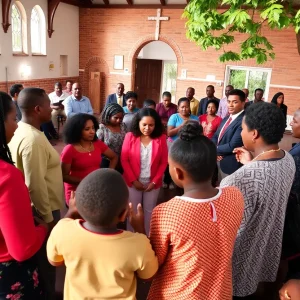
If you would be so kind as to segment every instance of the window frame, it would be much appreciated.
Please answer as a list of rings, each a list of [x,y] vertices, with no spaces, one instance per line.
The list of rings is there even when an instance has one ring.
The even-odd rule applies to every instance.
[[[267,72],[267,76],[266,87],[264,91],[264,101],[268,102],[269,92],[271,82],[272,68],[258,67],[241,66],[231,65],[226,65],[224,85],[223,90],[223,94],[225,94],[225,90],[227,85],[229,84],[230,75],[230,71],[233,70],[240,70],[247,71],[246,76],[246,86],[243,88],[248,88],[248,84],[249,72],[254,70],[255,71]],[[249,99],[252,99],[254,95],[249,95]]]
[[[23,55],[27,56],[28,54],[28,49],[27,30],[27,17],[25,9],[23,5],[20,1],[14,1],[11,6],[11,10],[10,15],[11,23],[13,23],[12,20],[12,12],[13,6],[15,6],[20,15],[21,25],[21,50],[19,51],[14,50],[13,45],[13,30],[11,34],[12,40],[12,51],[13,55],[18,55],[22,56]]]
[[[32,56],[46,56],[46,20],[45,15],[42,8],[38,5],[36,5],[32,8],[30,18],[30,23],[31,43],[31,52]],[[39,30],[38,28],[40,39],[40,50],[39,52],[33,51],[33,45],[32,22],[32,17],[33,11],[35,11],[39,18]]]

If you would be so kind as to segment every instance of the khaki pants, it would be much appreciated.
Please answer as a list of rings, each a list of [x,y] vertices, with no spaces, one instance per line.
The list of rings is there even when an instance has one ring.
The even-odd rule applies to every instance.
[[[65,113],[63,109],[53,109],[51,115],[52,113],[52,117],[51,117],[53,124],[56,129],[58,128],[57,116],[60,115],[64,116],[66,119],[66,117]]]

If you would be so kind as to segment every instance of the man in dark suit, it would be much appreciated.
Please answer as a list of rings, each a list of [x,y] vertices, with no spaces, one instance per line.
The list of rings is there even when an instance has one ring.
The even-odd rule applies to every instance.
[[[208,101],[213,99],[217,101],[218,103],[220,100],[221,99],[214,97],[215,89],[213,85],[208,85],[206,89],[206,93],[207,97],[201,99],[199,105],[197,115],[199,116],[205,114],[206,114],[207,106]]]
[[[106,101],[106,105],[113,103],[117,103],[123,107],[127,105],[126,104],[124,92],[124,85],[123,83],[119,83],[117,84],[116,93],[112,94],[109,95]]]
[[[17,122],[19,122],[22,118],[22,114],[17,102],[17,99],[19,94],[24,88],[22,84],[15,84],[11,86],[10,90],[10,94],[14,103],[16,107],[16,112]]]
[[[243,145],[241,134],[242,128],[242,122],[244,115],[245,98],[245,94],[242,90],[234,89],[229,94],[227,102],[229,114],[231,114],[228,117],[224,118],[218,129],[211,140],[217,145],[218,164],[222,178],[235,172],[241,165],[236,159],[233,150],[238,147],[242,147]]]

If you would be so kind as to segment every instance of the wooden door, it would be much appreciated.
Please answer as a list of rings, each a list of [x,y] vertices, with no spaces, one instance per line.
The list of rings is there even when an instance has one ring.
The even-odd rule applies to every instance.
[[[135,91],[138,95],[138,107],[142,107],[144,99],[153,99],[156,103],[160,103],[161,80],[162,76],[162,60],[139,59],[138,58],[136,62],[135,85]]]
[[[89,97],[91,101],[91,104],[95,113],[99,114],[100,112],[100,91],[101,81],[100,72],[92,72],[90,73],[89,88]]]

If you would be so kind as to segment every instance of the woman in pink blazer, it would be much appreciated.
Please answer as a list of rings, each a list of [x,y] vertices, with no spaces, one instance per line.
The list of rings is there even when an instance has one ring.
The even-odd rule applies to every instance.
[[[145,225],[146,233],[149,234],[150,222],[152,211],[156,204],[162,182],[162,178],[168,162],[168,153],[166,137],[163,133],[164,129],[161,121],[156,111],[150,108],[144,108],[137,112],[132,122],[132,131],[126,134],[122,149],[121,157],[121,161],[124,171],[123,175],[129,190],[129,199],[132,204],[135,211],[139,202],[143,206],[145,218]],[[131,225],[127,221],[127,229],[133,231]]]

